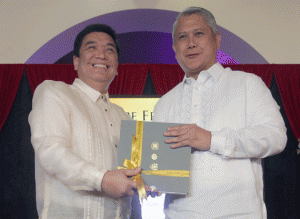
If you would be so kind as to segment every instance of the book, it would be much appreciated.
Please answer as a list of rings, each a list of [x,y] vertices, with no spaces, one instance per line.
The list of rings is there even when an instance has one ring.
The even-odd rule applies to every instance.
[[[170,148],[171,144],[166,144],[165,140],[171,137],[165,137],[163,133],[171,126],[181,125],[179,124],[171,123],[149,122],[138,122],[142,124],[143,129],[142,132],[142,142],[141,165],[142,171],[161,170],[173,170],[184,171],[185,173],[190,170],[191,147],[182,147],[174,149]],[[142,172],[141,176],[145,184],[149,186],[155,186],[159,192],[166,193],[180,194],[184,195],[188,193],[189,189],[189,177],[167,176],[151,175],[147,175]],[[121,120],[121,127],[120,140],[118,152],[118,166],[122,166],[125,159],[131,160],[132,144],[132,135],[137,137],[136,133],[137,121],[127,120]]]

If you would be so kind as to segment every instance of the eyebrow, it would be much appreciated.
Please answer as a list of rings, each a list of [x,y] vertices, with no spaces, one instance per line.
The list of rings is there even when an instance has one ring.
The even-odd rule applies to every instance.
[[[109,43],[106,45],[114,47],[115,49],[116,47],[116,45],[112,43]]]
[[[87,46],[91,44],[96,44],[96,42],[94,41],[89,41],[83,46]],[[116,48],[116,45],[112,43],[108,43],[105,45],[109,46],[113,46],[112,47]]]
[[[93,41],[89,41],[83,46],[87,46],[91,44],[95,44],[97,42]]]
[[[206,29],[204,28],[196,28],[198,29],[194,29],[193,32],[201,31],[202,32]],[[178,34],[185,34],[190,31],[182,31],[177,33]]]

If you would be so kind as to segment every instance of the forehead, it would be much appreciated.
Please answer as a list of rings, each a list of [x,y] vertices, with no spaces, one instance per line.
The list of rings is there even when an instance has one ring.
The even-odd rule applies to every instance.
[[[89,42],[93,42],[101,44],[105,44],[105,45],[109,43],[115,45],[115,44],[112,38],[109,34],[102,32],[91,32],[84,37],[82,41],[82,45],[84,45]]]
[[[175,33],[183,32],[187,32],[191,30],[198,29],[205,29],[210,28],[207,24],[206,20],[205,19],[202,15],[196,14],[192,14],[190,15],[186,15],[182,17],[178,20],[177,27]]]

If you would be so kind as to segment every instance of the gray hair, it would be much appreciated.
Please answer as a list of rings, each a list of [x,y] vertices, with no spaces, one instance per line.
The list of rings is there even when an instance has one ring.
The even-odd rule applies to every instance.
[[[177,26],[179,19],[185,16],[194,14],[198,14],[204,17],[207,23],[207,25],[211,27],[214,35],[218,32],[218,27],[214,17],[212,13],[209,11],[203,8],[199,7],[189,7],[179,13],[173,25],[172,36],[172,40],[174,44],[174,37]]]

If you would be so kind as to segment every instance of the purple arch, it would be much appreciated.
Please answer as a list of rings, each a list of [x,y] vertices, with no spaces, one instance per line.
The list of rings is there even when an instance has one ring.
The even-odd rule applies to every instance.
[[[174,53],[170,52],[172,40],[171,39],[172,25],[178,14],[178,12],[164,10],[148,9],[136,9],[132,10],[128,10],[115,12],[99,16],[80,23],[64,31],[46,43],[29,58],[26,62],[28,64],[51,64],[55,62],[73,51],[73,43],[76,36],[84,27],[90,24],[99,23],[107,24],[113,27],[122,41],[122,36],[127,38],[130,34],[135,36],[146,34],[155,36],[157,43],[153,42],[148,48],[154,51],[157,50],[163,51],[162,56],[170,57],[170,53],[174,58]],[[229,31],[219,26],[219,30],[222,36],[221,48],[218,52],[217,58],[221,63],[228,64],[240,63],[243,64],[264,64],[268,62],[252,47],[240,38]],[[170,61],[174,59],[160,59],[156,61],[152,59],[142,62],[159,63],[169,64],[178,62]],[[135,50],[129,49],[129,51],[123,50],[127,55],[134,54]],[[130,39],[133,45],[134,39]],[[121,43],[121,49],[123,46]]]

